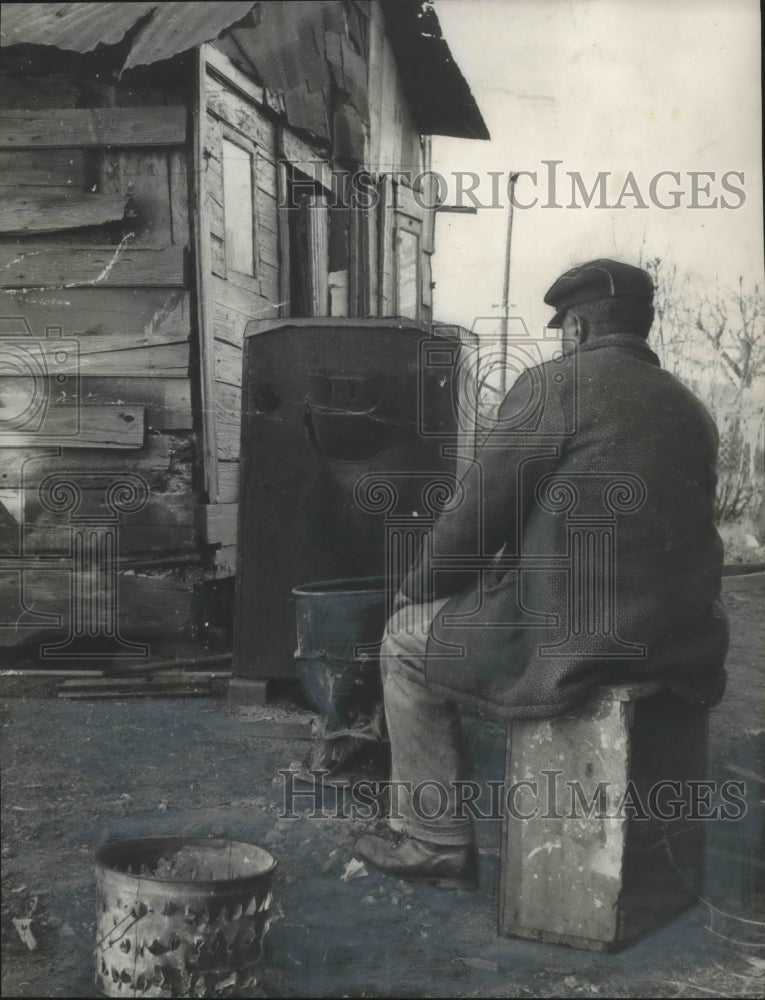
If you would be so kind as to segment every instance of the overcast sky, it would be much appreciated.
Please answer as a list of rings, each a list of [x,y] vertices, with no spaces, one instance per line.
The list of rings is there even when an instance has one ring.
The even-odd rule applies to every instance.
[[[763,268],[760,77],[760,15],[757,0],[435,0],[445,38],[472,89],[492,136],[491,142],[435,138],[433,166],[449,179],[449,202],[457,198],[454,170],[473,171],[480,177],[475,193],[483,204],[492,200],[490,171],[537,171],[537,179],[521,177],[516,188],[518,201],[538,205],[514,211],[510,310],[537,331],[552,312],[540,300],[556,276],[572,264],[603,255],[637,262],[639,255],[668,257],[707,286],[716,282],[735,283],[739,274],[760,282]],[[498,314],[501,299],[506,219],[505,175],[500,185],[502,208],[484,208],[475,215],[438,214],[435,317],[472,326],[474,316]],[[597,189],[591,207],[571,208],[572,173],[578,173],[588,192],[601,172],[607,172],[604,200]],[[556,160],[556,200],[562,208],[549,207],[547,160]],[[666,175],[655,183],[655,200],[680,207],[665,210],[652,202],[650,184],[659,171],[678,171],[681,183]],[[717,208],[694,208],[691,171],[714,173],[697,179],[696,205],[717,202]],[[621,209],[614,209],[631,170],[637,190],[623,196]]]

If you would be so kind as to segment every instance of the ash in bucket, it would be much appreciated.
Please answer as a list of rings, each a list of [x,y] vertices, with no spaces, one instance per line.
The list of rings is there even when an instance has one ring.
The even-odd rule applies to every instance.
[[[170,881],[219,881],[251,876],[259,874],[269,866],[270,862],[258,856],[251,858],[241,856],[243,852],[231,842],[228,849],[214,847],[185,845],[173,854],[159,857],[156,861],[143,861],[137,869],[134,864],[128,863],[127,873],[140,875]]]
[[[264,938],[269,926],[272,881],[276,862],[268,852],[253,843],[212,838],[139,838],[106,842],[96,854],[97,913],[96,984],[103,995],[125,997],[213,997],[250,995],[257,984],[257,972],[262,960]]]

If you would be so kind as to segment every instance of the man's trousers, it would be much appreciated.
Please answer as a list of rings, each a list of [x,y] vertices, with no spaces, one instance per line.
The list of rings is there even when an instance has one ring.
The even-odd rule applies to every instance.
[[[459,708],[455,704],[429,692],[425,679],[425,661],[428,632],[433,621],[446,602],[443,598],[428,604],[406,604],[391,616],[384,633],[380,656],[386,715],[392,757],[390,826],[395,830],[431,843],[447,845],[464,845],[472,842],[474,834],[470,818],[459,815],[459,794],[454,783],[466,780],[471,770],[470,756],[463,730]]]

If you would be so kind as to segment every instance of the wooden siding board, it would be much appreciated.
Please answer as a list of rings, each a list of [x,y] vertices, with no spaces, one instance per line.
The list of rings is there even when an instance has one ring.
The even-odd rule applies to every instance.
[[[76,193],[85,192],[86,176],[85,151],[77,149],[17,150],[0,149],[0,190],[5,198],[13,191],[25,192],[30,188],[62,189]]]
[[[187,109],[182,106],[149,106],[138,108],[122,107],[25,111],[26,110],[0,111],[0,147],[13,148],[139,146],[168,146],[185,144],[187,136]]]
[[[62,288],[93,286],[182,286],[185,280],[183,247],[156,248],[123,246],[93,247],[66,246],[60,247],[39,243],[19,246],[0,245],[0,287],[8,288],[51,287]]]
[[[218,451],[218,460],[238,460],[240,450],[241,400],[241,392],[239,388],[222,382],[216,382],[215,388],[216,396],[216,424]],[[220,483],[218,500],[221,501],[220,488]]]
[[[237,545],[229,545],[227,546],[221,546],[214,551],[213,556],[213,567],[212,574],[215,579],[231,577],[236,575],[237,571]]]
[[[169,150],[167,159],[169,176],[172,242],[184,246],[190,244],[189,195],[188,168],[188,157],[185,150]]]
[[[190,584],[172,577],[156,575],[147,576],[132,573],[118,575],[118,611],[121,633],[124,637],[135,636],[142,640],[189,635],[194,625],[195,600]],[[18,625],[24,609],[21,605],[18,573],[5,571],[0,574],[0,646],[11,647],[33,639],[48,642],[54,641],[55,629]],[[26,607],[35,607],[37,613],[55,615],[62,621],[62,632],[66,631],[70,611],[65,572],[59,569],[36,570],[30,569],[24,573],[24,594]]]
[[[289,232],[289,218],[287,205],[288,191],[288,169],[286,163],[280,162],[277,166],[277,188],[278,192],[277,211],[278,245],[278,254],[279,266],[276,277],[277,283],[277,300],[278,304],[276,316],[285,317],[290,314],[290,255]]]
[[[237,536],[238,503],[218,503],[209,505],[203,505],[198,508],[198,515],[203,541],[209,544],[219,544],[225,546],[236,545]]]
[[[226,310],[236,324],[236,343],[241,344],[246,324],[251,320],[275,317],[278,309],[278,300],[274,297],[261,295],[260,299],[252,293],[214,275],[211,279],[211,300]],[[278,283],[278,270],[264,263],[264,268],[268,273],[267,286],[270,290],[273,285]]]
[[[206,56],[208,68],[223,75],[229,84],[256,105],[265,106],[265,97],[264,88],[255,82],[237,67],[218,47],[216,43],[211,43],[206,49]]]
[[[164,434],[149,434],[140,450],[120,451],[103,449],[81,450],[65,448],[44,450],[39,448],[20,449],[6,452],[0,474],[0,489],[35,489],[48,474],[60,471],[72,476],[76,480],[78,474],[96,469],[107,474],[136,473],[143,477],[151,489],[167,487],[167,482],[179,479],[174,469],[182,466],[181,479],[189,485],[190,462],[176,463],[175,456],[182,443],[179,438]]]
[[[132,246],[167,246],[173,243],[169,159],[167,150],[145,149],[109,149],[101,154],[99,167],[100,185],[102,191],[120,194],[126,198],[131,194],[131,207],[133,214],[129,226]]]
[[[215,381],[225,383],[230,386],[241,387],[242,379],[242,355],[241,348],[219,341],[215,341]]]
[[[227,274],[225,255],[225,247],[223,241],[215,235],[211,234],[210,245],[210,267],[212,274],[225,279]]]
[[[194,194],[194,231],[197,265],[195,270],[198,311],[201,422],[202,436],[202,469],[205,493],[208,500],[214,501],[217,496],[217,453],[214,400],[215,352],[212,305],[212,283],[215,279],[211,273],[212,253],[209,216],[208,179],[209,158],[211,139],[219,144],[218,139],[210,134],[210,116],[207,112],[207,87],[211,78],[206,66],[206,46],[202,46],[196,53],[196,101],[193,118],[194,130],[194,177],[198,179]]]
[[[260,296],[264,306],[257,316],[253,316],[250,318],[267,318],[271,315],[278,315],[280,301],[285,301],[279,298],[280,285],[279,276],[279,268],[266,260],[260,260],[259,280]]]
[[[19,192],[3,197],[3,212],[0,218],[0,233],[8,236],[52,232],[99,225],[122,220],[125,209],[125,197],[115,195],[77,192],[39,191],[33,188],[33,193]]]
[[[75,448],[139,448],[143,446],[145,425],[144,420],[145,415],[143,406],[91,406],[49,405],[44,415],[44,423],[38,431],[22,431],[3,434],[0,441],[4,448],[15,448],[44,447],[52,444]]]
[[[222,460],[219,463],[219,494],[218,498],[220,503],[234,503],[239,501],[240,466],[238,461]]]
[[[128,553],[170,550],[188,550],[196,547],[196,532],[194,518],[196,499],[192,493],[151,494],[146,504],[139,512],[119,514],[119,551],[122,556]],[[53,515],[46,513],[24,531],[25,553],[30,555],[45,552],[68,552],[71,545],[71,529],[68,515]],[[103,491],[82,490],[81,508],[95,515],[109,515],[110,511],[103,497]]]
[[[332,171],[331,164],[316,150],[299,138],[287,128],[281,128],[279,134],[279,150],[280,156],[287,160],[320,185],[328,192],[332,193]]]
[[[191,399],[191,387],[188,378],[159,377],[153,372],[151,377],[127,377],[123,373],[118,376],[106,377],[83,377],[80,381],[80,393],[84,404],[98,403],[112,405],[131,404],[144,406],[147,429],[165,431],[192,431],[194,426]]]
[[[392,193],[393,183],[390,177],[386,175],[382,180],[380,189],[381,195],[379,211],[381,216],[378,232],[379,245],[378,258],[380,263],[379,292],[379,307],[381,316],[387,316],[392,315],[395,309],[395,235],[393,198]]]
[[[266,151],[261,147],[258,148],[257,171],[257,182],[258,188],[271,198],[276,200],[278,195],[277,176],[277,168],[276,155],[270,151]]]
[[[87,287],[74,289],[28,289],[0,290],[0,308],[4,317],[19,317],[25,319],[33,336],[43,337],[47,326],[57,326],[66,337],[112,334],[124,338],[126,345],[143,336],[162,337],[168,333],[173,336],[157,342],[174,342],[188,339],[191,331],[191,301],[188,291],[178,288],[117,288]]]
[[[248,138],[272,156],[275,156],[275,126],[257,108],[236,94],[231,93],[218,79],[208,74],[206,84],[206,109],[213,115]]]

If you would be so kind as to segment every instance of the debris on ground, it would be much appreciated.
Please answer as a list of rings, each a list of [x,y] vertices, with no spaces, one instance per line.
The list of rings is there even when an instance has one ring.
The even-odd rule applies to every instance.
[[[38,946],[36,938],[32,930],[32,918],[13,918],[12,922],[21,940],[30,951],[35,951]]]
[[[459,960],[465,965],[475,969],[487,971],[496,972],[499,970],[499,965],[495,962],[475,957],[464,957]]]
[[[363,862],[352,857],[346,864],[340,877],[341,881],[346,882],[352,879],[366,876],[369,874]]]

